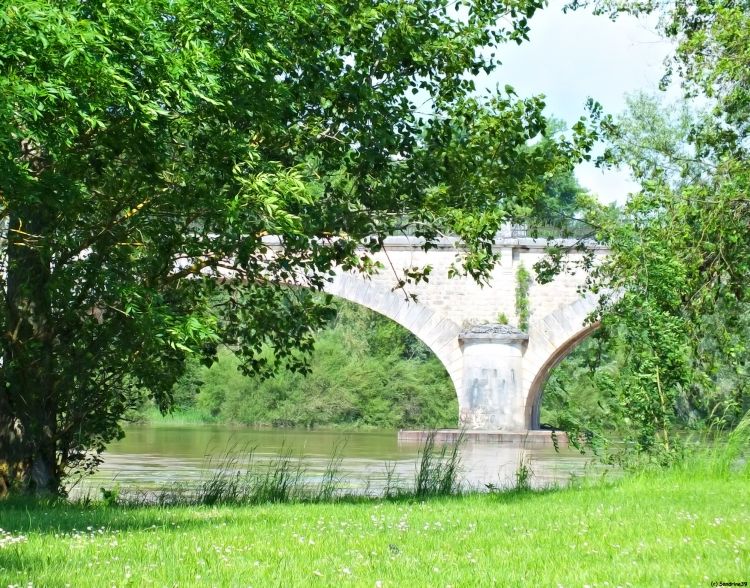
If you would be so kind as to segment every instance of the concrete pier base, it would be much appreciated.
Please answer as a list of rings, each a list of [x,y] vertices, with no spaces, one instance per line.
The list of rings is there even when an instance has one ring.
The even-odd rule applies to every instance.
[[[544,430],[515,431],[497,430],[463,430],[464,443],[498,444],[505,447],[535,449],[548,448],[554,448],[556,439],[558,448],[563,449],[568,448],[568,438],[564,432]],[[458,440],[462,432],[458,429],[443,429],[438,431],[418,430],[399,430],[398,435],[398,443],[423,443],[430,433],[434,431],[436,443],[452,443]]]

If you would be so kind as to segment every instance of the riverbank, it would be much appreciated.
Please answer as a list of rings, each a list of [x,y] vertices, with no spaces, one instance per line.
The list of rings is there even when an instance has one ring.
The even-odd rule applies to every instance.
[[[519,491],[406,501],[365,500],[350,503],[282,504],[248,507],[123,507],[0,503],[0,585],[57,587],[144,586],[560,586],[710,586],[712,582],[750,582],[750,476],[745,472],[730,474],[704,468],[682,468],[669,471],[629,476],[618,481],[539,492]]]

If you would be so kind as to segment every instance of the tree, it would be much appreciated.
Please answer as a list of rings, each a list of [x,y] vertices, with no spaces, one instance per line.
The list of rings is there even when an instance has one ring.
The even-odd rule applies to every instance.
[[[750,44],[750,9],[746,3],[729,0],[690,3],[612,2],[592,2],[597,10],[615,16],[621,12],[659,12],[664,34],[676,40],[676,50],[666,70],[665,85],[677,71],[687,100],[701,96],[709,106],[705,115],[670,117],[656,103],[640,98],[634,104],[638,107],[625,121],[602,117],[601,130],[612,145],[602,162],[630,164],[643,189],[629,199],[623,214],[616,220],[600,217],[601,236],[611,244],[614,254],[599,272],[600,285],[621,296],[605,309],[605,321],[618,324],[630,342],[632,375],[641,381],[632,392],[624,391],[626,399],[633,402],[628,414],[641,418],[642,446],[654,445],[652,433],[657,429],[662,433],[662,448],[671,447],[665,435],[681,404],[700,411],[711,420],[726,425],[736,424],[748,408],[741,387],[738,396],[719,392],[719,372],[731,367],[740,379],[746,379],[748,323],[747,319],[750,270],[750,174],[748,114],[750,110],[749,74],[746,66]]]
[[[559,168],[547,178],[545,185],[545,198],[540,199],[536,206],[535,215],[539,217],[564,228],[572,224],[571,221],[577,220],[588,207],[588,191],[580,185],[572,169]],[[568,127],[563,120],[552,117],[548,122],[547,131],[538,148],[545,148],[556,149],[556,137],[562,136]]]
[[[540,0],[395,0],[371,3],[256,0],[8,1],[0,9],[0,196],[2,203],[2,381],[0,385],[0,459],[7,483],[25,492],[58,492],[67,470],[92,466],[106,443],[122,434],[117,420],[146,394],[164,410],[170,408],[172,386],[190,356],[211,362],[221,341],[240,351],[247,372],[264,373],[284,363],[303,370],[312,330],[329,311],[303,288],[320,289],[333,268],[372,270],[369,254],[406,218],[429,245],[443,231],[460,235],[467,249],[458,269],[481,279],[496,260],[489,245],[501,223],[527,214],[543,190],[543,178],[571,165],[591,141],[580,127],[574,141],[547,142],[544,150],[527,149],[527,143],[546,129],[541,98],[518,99],[510,88],[483,101],[473,97],[471,75],[496,66],[477,49],[526,38],[529,17],[544,3]],[[259,352],[266,343],[277,351],[273,362]],[[269,248],[267,235],[277,235],[281,247]]]
[[[643,254],[653,260],[658,255],[681,271],[663,276],[665,284],[679,303],[668,312],[684,321],[685,345],[691,365],[692,378],[689,385],[682,386],[675,407],[682,423],[707,419],[727,425],[736,424],[747,406],[746,394],[742,376],[748,363],[750,350],[742,343],[748,335],[748,305],[742,284],[736,284],[731,291],[722,291],[734,279],[728,271],[711,267],[716,255],[708,256],[715,246],[722,248],[728,253],[736,234],[723,244],[723,231],[745,231],[733,217],[712,206],[720,201],[715,194],[722,180],[716,177],[717,162],[711,158],[698,156],[691,137],[697,128],[711,123],[710,115],[692,112],[684,105],[678,109],[662,107],[656,98],[644,96],[630,98],[628,113],[618,119],[615,130],[610,134],[611,148],[608,157],[616,161],[627,161],[645,187],[642,195],[630,199],[628,210],[639,209],[651,235],[660,244],[647,245]],[[733,253],[742,255],[742,243]],[[628,273],[631,281],[635,268]],[[648,242],[642,233],[641,242]]]
[[[629,197],[624,207],[600,208],[587,219],[598,228],[598,238],[607,241],[612,249],[609,259],[591,273],[591,286],[601,293],[614,294],[604,304],[596,346],[583,345],[553,373],[544,392],[551,423],[570,432],[610,430],[631,439],[639,450],[668,459],[676,454],[673,426],[696,428],[706,426],[726,429],[737,425],[750,407],[747,379],[750,351],[745,343],[750,335],[750,305],[733,294],[720,290],[733,278],[725,273],[719,275],[720,284],[710,283],[713,269],[706,263],[705,248],[721,245],[722,230],[738,230],[731,218],[722,218],[711,206],[713,199],[691,200],[715,186],[715,160],[698,156],[691,138],[697,127],[711,123],[711,114],[692,110],[685,102],[666,106],[656,97],[641,94],[628,97],[626,113],[604,121],[608,150],[603,161],[628,167],[641,183],[641,191]]]

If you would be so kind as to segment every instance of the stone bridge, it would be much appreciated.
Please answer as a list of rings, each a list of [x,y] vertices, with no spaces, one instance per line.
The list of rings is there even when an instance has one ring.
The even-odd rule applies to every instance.
[[[445,367],[456,389],[459,408],[459,426],[467,429],[520,432],[539,428],[539,405],[544,384],[551,370],[582,340],[597,327],[586,320],[597,304],[592,295],[582,297],[578,290],[585,278],[584,272],[560,274],[553,282],[542,285],[532,280],[528,294],[530,313],[527,333],[517,328],[516,299],[517,273],[522,266],[533,276],[533,265],[545,256],[546,240],[507,238],[498,239],[493,247],[501,256],[488,284],[483,287],[470,278],[448,278],[448,269],[460,254],[453,239],[444,239],[436,247],[425,252],[414,237],[391,237],[386,240],[384,250],[374,256],[386,268],[370,278],[343,272],[334,277],[326,290],[331,294],[369,308],[395,321],[413,333],[432,350]],[[429,282],[407,286],[408,293],[416,295],[417,301],[409,300],[403,291],[395,288],[405,268],[432,265]],[[595,257],[606,255],[607,249],[594,245]],[[581,258],[582,253],[571,253],[571,259]],[[498,319],[504,315],[508,324]]]
[[[539,408],[544,385],[552,369],[599,325],[588,320],[597,303],[596,297],[579,293],[587,275],[582,271],[562,273],[546,285],[534,281],[533,266],[546,256],[547,240],[505,237],[496,239],[493,248],[500,258],[486,286],[481,286],[469,277],[448,278],[449,270],[462,254],[454,239],[444,238],[428,251],[421,249],[421,240],[411,237],[388,237],[381,251],[373,256],[385,269],[371,276],[340,271],[325,288],[328,293],[366,307],[399,323],[426,344],[443,364],[455,387],[459,408],[459,426],[468,430],[522,432],[539,428]],[[522,266],[531,276],[528,297],[529,312],[528,329],[520,330],[516,308],[516,291],[519,270]],[[429,282],[406,286],[406,291],[396,288],[408,268],[432,266]],[[574,262],[584,255],[574,250],[575,240],[556,240],[555,244],[570,248],[569,259]],[[586,247],[595,254],[595,262],[608,254],[608,249],[595,243]],[[273,236],[266,242],[272,249],[280,245]]]

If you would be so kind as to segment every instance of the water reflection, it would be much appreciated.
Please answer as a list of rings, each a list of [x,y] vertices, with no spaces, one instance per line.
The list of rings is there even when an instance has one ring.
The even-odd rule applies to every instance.
[[[242,470],[251,455],[254,465],[261,466],[286,453],[291,454],[303,469],[305,481],[312,484],[320,480],[336,453],[339,458],[339,475],[345,487],[375,493],[382,491],[390,474],[406,486],[412,482],[419,459],[420,445],[414,442],[398,442],[396,431],[370,431],[344,432],[340,431],[266,430],[199,425],[195,426],[134,426],[127,429],[125,438],[110,447],[98,472],[76,488],[76,493],[108,488],[118,484],[123,488],[157,489],[179,484],[194,484],[220,466],[221,458],[229,453],[238,457],[237,469]],[[584,475],[590,458],[567,449],[557,453],[552,449],[519,449],[496,444],[464,443],[460,450],[463,485],[484,488],[487,483],[500,488],[513,485],[520,464],[525,463],[532,471],[531,486],[538,487],[567,483],[572,476]]]

